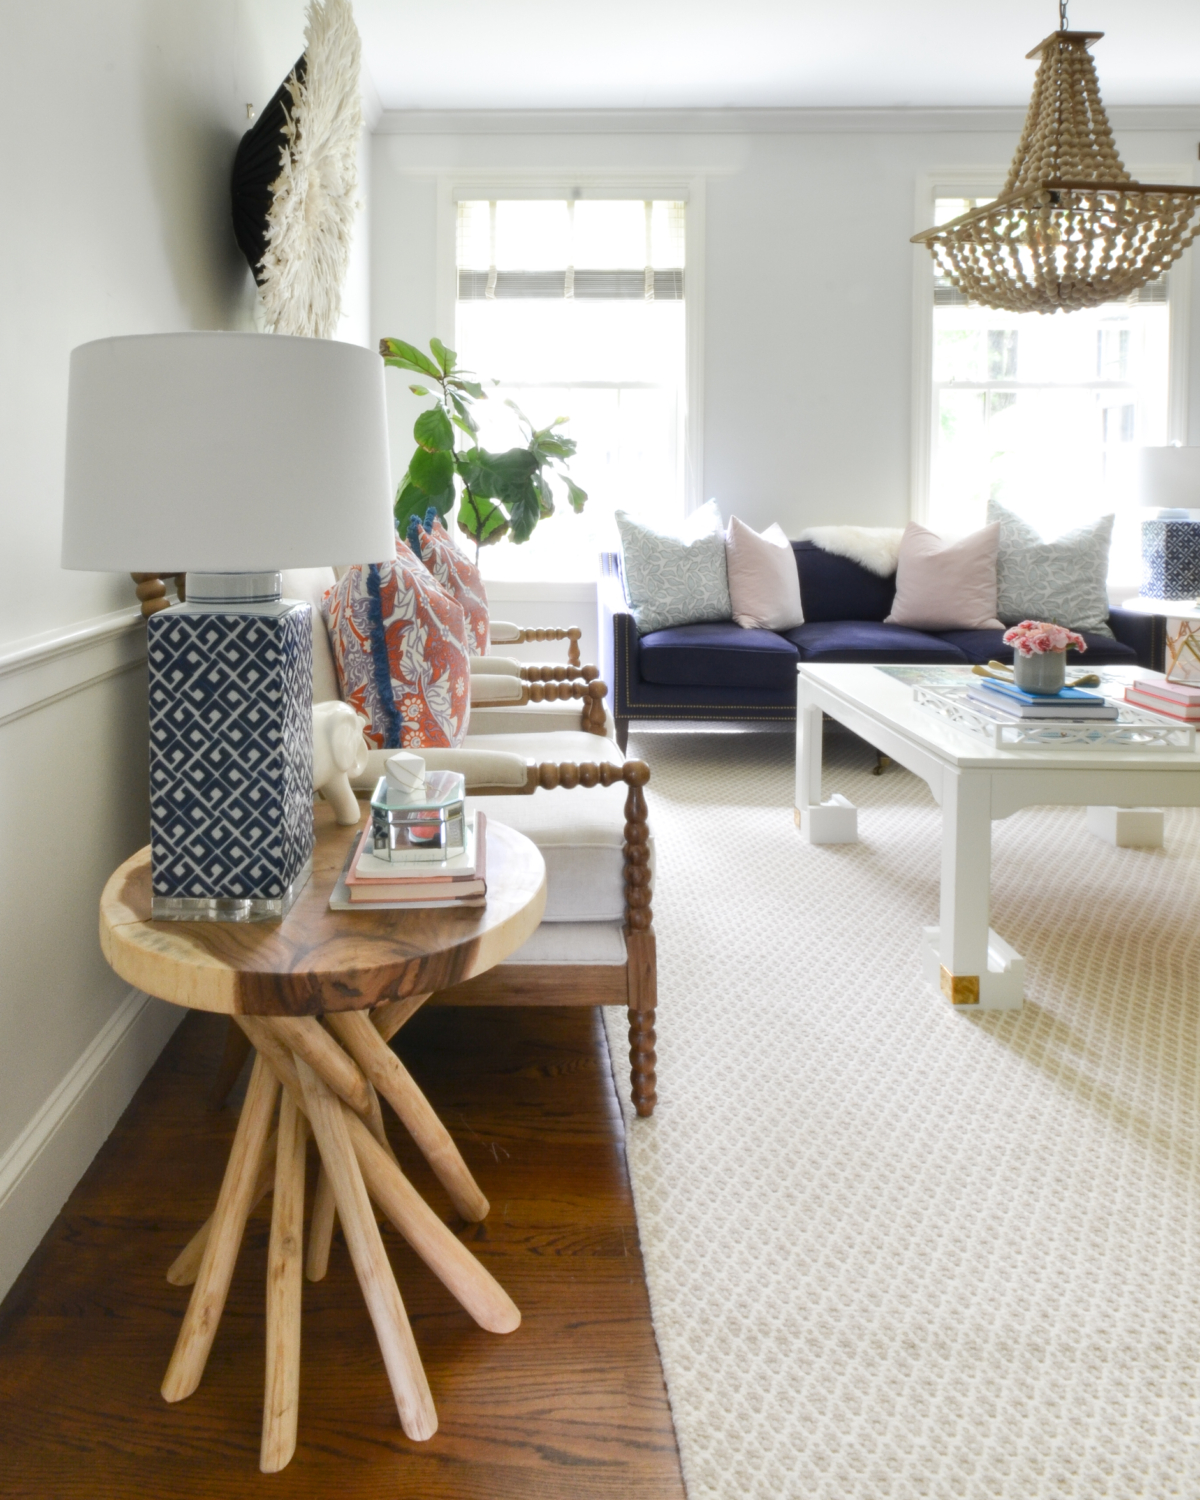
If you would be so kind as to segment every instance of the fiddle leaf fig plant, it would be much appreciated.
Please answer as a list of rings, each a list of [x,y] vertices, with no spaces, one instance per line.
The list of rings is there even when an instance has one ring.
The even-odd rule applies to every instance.
[[[583,510],[588,495],[567,474],[567,462],[576,452],[576,442],[557,431],[568,419],[560,417],[544,429],[537,429],[514,403],[508,400],[521,425],[526,444],[496,454],[479,446],[474,404],[487,398],[480,382],[457,367],[457,355],[436,338],[430,340],[430,356],[401,339],[383,338],[379,349],[386,365],[428,378],[430,384],[410,384],[409,389],[419,397],[435,396],[435,404],[417,417],[413,431],[417,446],[397,490],[394,517],[403,535],[413,514],[423,518],[431,507],[444,519],[458,502],[457,525],[480,547],[496,543],[506,536],[518,544],[527,541],[540,521],[555,513],[555,499],[551,476],[564,487],[568,504],[577,515]]]

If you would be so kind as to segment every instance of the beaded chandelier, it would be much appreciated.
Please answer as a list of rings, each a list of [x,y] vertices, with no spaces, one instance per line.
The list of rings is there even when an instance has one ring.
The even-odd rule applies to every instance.
[[[1041,59],[1025,124],[1007,180],[998,199],[912,237],[929,248],[942,274],[973,302],[1010,311],[1067,312],[1119,299],[1160,276],[1200,232],[1200,187],[1140,184],[1130,177],[1116,151],[1088,46],[1104,33],[1068,31],[1065,0],[1060,0],[1061,27],[1026,56]]]

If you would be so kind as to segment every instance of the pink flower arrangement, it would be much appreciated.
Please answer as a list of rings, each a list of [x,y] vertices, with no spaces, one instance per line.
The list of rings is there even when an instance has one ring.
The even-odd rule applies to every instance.
[[[1082,652],[1087,650],[1086,644],[1080,635],[1056,624],[1026,620],[1006,632],[1003,638],[1004,642],[1013,645],[1022,656],[1066,651],[1071,646]]]

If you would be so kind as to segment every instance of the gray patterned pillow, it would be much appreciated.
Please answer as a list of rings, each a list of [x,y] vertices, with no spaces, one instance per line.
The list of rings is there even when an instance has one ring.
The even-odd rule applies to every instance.
[[[1107,590],[1108,561],[1114,518],[1112,514],[1075,529],[1050,542],[1044,542],[1034,528],[993,499],[988,504],[987,520],[1000,523],[998,566],[998,616],[1007,627],[1028,619],[1057,623],[1069,629],[1111,636]]]
[[[618,509],[615,514],[623,551],[624,574],[634,616],[640,634],[685,624],[731,619],[732,610],[727,577],[725,542],[720,516],[712,500],[690,517],[682,535],[670,535],[656,530]]]

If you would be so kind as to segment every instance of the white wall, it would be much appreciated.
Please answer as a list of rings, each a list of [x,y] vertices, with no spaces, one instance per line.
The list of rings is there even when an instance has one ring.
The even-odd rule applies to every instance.
[[[0,49],[7,71],[0,107],[6,151],[6,212],[0,254],[0,774],[0,1296],[6,1290],[179,1018],[179,1011],[132,993],[104,964],[97,940],[97,900],[105,878],[148,837],[144,629],[133,615],[129,578],[64,573],[58,567],[68,355],[74,345],[100,336],[181,329],[252,327],[253,283],[231,233],[228,175],[249,103],[263,107],[303,49],[304,0],[57,0],[0,7]],[[359,250],[343,336],[366,337],[366,243]]]
[[[949,169],[995,167],[1002,178],[1016,145],[1022,111],[822,111],[507,113],[386,113],[379,124],[374,147],[372,330],[420,343],[435,333],[450,340],[445,295],[439,306],[437,202],[455,180],[475,182],[529,173],[559,184],[595,176],[705,181],[703,493],[757,527],[778,520],[792,536],[806,525],[840,521],[874,525],[902,525],[910,515],[913,260],[929,253],[911,245],[918,178]],[[1200,111],[1194,110],[1113,110],[1113,120],[1126,162],[1194,171]],[[391,384],[396,471],[407,461],[415,405],[398,379]],[[1200,442],[1200,296],[1193,296],[1191,442]]]

